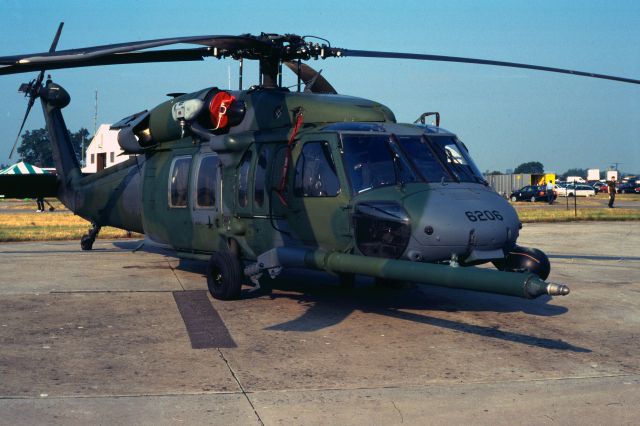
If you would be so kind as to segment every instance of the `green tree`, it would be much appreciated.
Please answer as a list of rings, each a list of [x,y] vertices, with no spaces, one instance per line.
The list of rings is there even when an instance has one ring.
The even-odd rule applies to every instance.
[[[39,167],[54,167],[54,163],[51,145],[49,141],[46,129],[43,128],[30,131],[26,131],[22,136],[22,141],[17,151],[23,161]],[[84,128],[74,133],[69,132],[73,148],[79,160],[81,153],[81,145],[83,140],[88,141],[89,132]]]
[[[495,170],[490,172],[485,173],[485,175],[500,175],[504,174],[500,171]]]
[[[586,178],[587,174],[588,173],[586,169],[578,168],[571,168],[566,171],[566,172],[562,174],[563,179],[565,179],[569,176],[579,176],[585,178]]]
[[[514,173],[519,174],[517,173],[539,174],[544,173],[544,167],[542,163],[535,161],[523,163],[515,168]]]

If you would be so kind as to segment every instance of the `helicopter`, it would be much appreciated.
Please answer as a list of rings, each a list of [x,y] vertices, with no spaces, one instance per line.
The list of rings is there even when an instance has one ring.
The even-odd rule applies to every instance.
[[[326,79],[303,60],[357,57],[457,62],[530,69],[640,84],[639,80],[543,66],[460,57],[333,48],[328,40],[291,34],[215,35],[156,39],[55,51],[63,27],[61,22],[49,52],[0,57],[0,75],[39,71],[36,79],[19,87],[29,101],[19,134],[36,99],[40,99],[56,165],[55,194],[67,208],[93,224],[81,241],[81,249],[90,251],[101,227],[110,226],[145,234],[147,238],[172,247],[180,258],[203,260],[207,262],[207,284],[212,297],[223,300],[239,299],[243,283],[259,288],[262,277],[276,278],[285,268],[315,269],[338,275],[342,285],[352,286],[357,275],[370,276],[383,285],[406,281],[529,298],[570,294],[567,285],[545,281],[550,274],[550,261],[542,250],[517,245],[521,224],[514,208],[487,184],[462,140],[441,126],[438,112],[425,112],[413,123],[398,123],[391,109],[375,101],[338,94]],[[72,100],[63,87],[44,74],[51,69],[154,62],[200,61],[210,57],[218,59],[230,58],[240,63],[238,91],[209,87],[190,93],[171,93],[168,100],[148,110],[134,113],[111,125],[128,160],[89,176],[82,174],[61,112]],[[258,60],[260,69],[259,83],[243,90],[243,61]],[[294,91],[282,86],[283,66],[297,74],[297,87]],[[492,262],[496,269],[475,266]],[[425,123],[429,116],[435,116],[435,125]],[[166,48],[177,44],[197,47]]]

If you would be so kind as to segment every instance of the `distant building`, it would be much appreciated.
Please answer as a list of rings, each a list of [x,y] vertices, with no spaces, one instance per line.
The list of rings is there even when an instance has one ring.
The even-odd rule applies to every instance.
[[[110,124],[101,124],[94,137],[86,149],[85,158],[85,166],[82,170],[83,173],[95,173],[106,168],[125,161],[131,156],[124,154],[117,140],[118,130],[110,130]]]
[[[484,177],[490,187],[503,196],[508,197],[512,192],[529,185],[544,185],[550,181],[555,185],[556,179],[555,173],[533,174],[525,174],[527,173],[516,174],[510,173],[512,174],[492,175],[485,175]]]

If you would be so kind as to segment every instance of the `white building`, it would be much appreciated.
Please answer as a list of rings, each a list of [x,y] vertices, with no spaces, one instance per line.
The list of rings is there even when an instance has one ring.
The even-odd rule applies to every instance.
[[[616,170],[608,170],[606,173],[606,180],[609,181],[613,180],[614,179],[617,181],[619,181],[618,171]]]
[[[130,156],[124,155],[117,140],[118,130],[110,130],[110,124],[101,124],[94,137],[86,149],[85,158],[85,166],[82,170],[83,173],[93,173],[122,162],[126,161]]]

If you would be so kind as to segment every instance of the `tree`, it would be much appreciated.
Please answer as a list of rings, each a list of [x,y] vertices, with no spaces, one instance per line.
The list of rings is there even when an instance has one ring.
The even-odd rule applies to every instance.
[[[54,167],[54,163],[51,145],[49,141],[46,129],[43,128],[25,132],[22,137],[22,141],[17,151],[23,161],[39,167]],[[81,145],[83,140],[88,141],[89,132],[84,128],[74,133],[69,132],[73,148],[77,158],[79,159],[81,151]]]
[[[584,178],[586,177],[588,173],[586,169],[576,168],[572,168],[563,173],[562,175],[563,179],[565,179],[569,176],[579,176]]]
[[[515,174],[522,173],[535,174],[539,174],[544,173],[544,167],[542,163],[535,161],[523,163],[516,167],[514,171]]]
[[[500,171],[495,170],[490,172],[485,173],[485,175],[489,176],[490,175],[500,175],[504,174]]]

